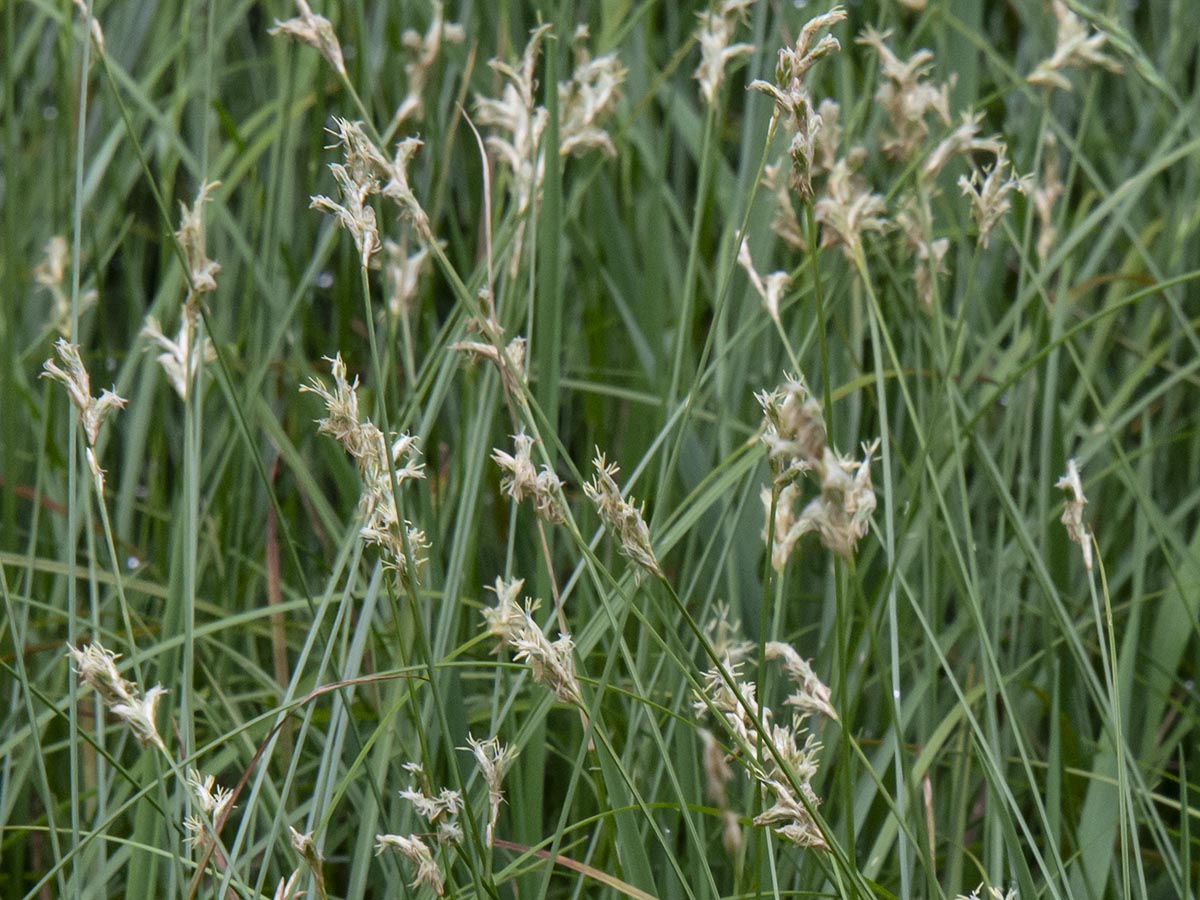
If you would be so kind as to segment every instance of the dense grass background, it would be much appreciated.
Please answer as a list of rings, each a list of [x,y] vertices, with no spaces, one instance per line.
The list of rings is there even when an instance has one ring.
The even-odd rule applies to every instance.
[[[316,834],[330,897],[415,895],[408,862],[374,854],[374,835],[426,830],[397,792],[412,783],[402,764],[420,759],[434,786],[462,786],[478,824],[487,794],[464,748],[468,732],[519,748],[491,852],[473,838],[438,855],[454,896],[715,898],[755,895],[953,897],[984,882],[1029,898],[1196,897],[1200,699],[1200,294],[1200,35],[1188,0],[1071,5],[1106,32],[1124,72],[1068,72],[1074,90],[1048,92],[1023,80],[1054,49],[1055,20],[1041,0],[931,0],[922,14],[893,3],[855,3],[834,31],[844,48],[811,73],[812,94],[842,103],[843,144],[866,147],[863,177],[896,208],[920,166],[884,158],[876,52],[853,41],[863,27],[889,28],[899,56],[929,47],[956,113],[975,109],[1007,142],[1018,173],[1040,172],[1046,133],[1057,136],[1065,190],[1053,213],[1059,236],[1041,262],[1034,205],[1021,196],[982,249],[950,163],[931,202],[936,232],[951,242],[933,309],[919,302],[901,234],[868,235],[857,262],[835,249],[798,253],[773,237],[774,198],[759,178],[787,145],[782,125],[768,144],[771,100],[744,85],[773,75],[776,53],[819,8],[755,3],[734,39],[752,43],[710,108],[697,91],[696,5],[665,2],[448,3],[466,39],[444,45],[428,76],[422,117],[388,129],[409,88],[404,30],[429,25],[428,1],[327,5],[348,60],[344,82],[317,52],[266,32],[295,11],[284,2],[96,2],[107,48],[102,62],[70,4],[11,0],[0,7],[3,167],[0,189],[0,624],[0,896],[267,896],[299,863],[286,827]],[[750,641],[790,641],[831,687],[839,720],[809,720],[824,746],[814,783],[831,850],[801,850],[750,824],[764,798],[740,771],[729,787],[744,846],[731,857],[705,784],[693,692],[708,664],[696,632],[725,603]],[[769,569],[759,492],[769,481],[755,396],[798,370],[824,402],[833,444],[847,452],[880,435],[873,528],[847,563],[807,536],[781,577]],[[587,24],[593,54],[616,52],[628,72],[608,128],[617,154],[548,155],[543,194],[526,217],[521,255],[507,171],[491,167],[492,206],[467,115],[501,86],[487,59],[517,60],[532,26],[552,25],[537,70],[552,142],[558,127],[554,85],[573,69],[575,26]],[[411,174],[445,258],[425,270],[410,320],[389,314],[379,272],[364,285],[353,241],[308,202],[332,191],[332,116],[424,140]],[[420,436],[428,478],[404,489],[405,515],[427,531],[430,560],[410,593],[357,540],[358,473],[340,446],[315,431],[321,402],[299,391],[338,351],[359,378],[363,413]],[[488,276],[487,241],[494,247],[494,295],[506,333],[529,338],[528,426],[564,481],[575,525],[549,528],[501,495],[492,447],[510,450],[515,421],[495,369],[454,353]],[[173,237],[180,209],[208,182],[207,251],[222,267],[203,322],[219,353],[187,405],[180,403],[139,330],[152,312],[174,336],[187,283]],[[68,324],[94,380],[130,400],[100,436],[108,492],[97,497],[62,386],[37,377],[57,335],[36,268],[54,234],[71,248],[63,295],[98,299]],[[522,576],[551,638],[556,591],[576,641],[586,716],[558,702],[482,632],[485,584]],[[169,688],[158,723],[175,764],[141,747],[76,683],[63,647],[95,638],[121,654],[124,677]],[[622,466],[621,483],[643,501],[665,580],[635,575],[580,490],[596,447]],[[183,845],[189,765],[240,791],[210,878],[191,883],[198,857]],[[1062,527],[1059,479],[1072,456],[1080,461],[1099,561],[1090,573]],[[792,274],[777,329],[735,259],[743,231],[759,268]],[[790,688],[754,661],[742,673],[778,709]],[[385,237],[414,239],[388,203],[378,209]],[[949,129],[932,119],[927,152]]]

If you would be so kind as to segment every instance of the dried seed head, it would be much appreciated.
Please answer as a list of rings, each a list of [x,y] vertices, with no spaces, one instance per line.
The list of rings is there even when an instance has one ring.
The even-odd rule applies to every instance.
[[[1060,163],[1057,139],[1052,132],[1047,130],[1043,144],[1043,161],[1042,174],[1037,186],[1033,191],[1032,198],[1039,221],[1040,232],[1037,244],[1037,253],[1040,262],[1045,262],[1058,235],[1053,222],[1054,206],[1065,189],[1059,173]]]
[[[497,596],[497,605],[482,610],[489,634],[498,638],[497,653],[503,645],[515,650],[514,660],[528,660],[534,680],[550,688],[561,702],[582,707],[582,695],[575,669],[572,638],[567,634],[560,634],[559,640],[551,643],[533,619],[531,614],[537,609],[538,601],[526,599],[524,610],[516,600],[524,581],[517,579],[506,582],[497,577],[493,590]]]
[[[609,54],[592,59],[582,41],[588,34],[582,27],[576,34],[576,62],[571,78],[558,84],[558,96],[560,112],[560,141],[558,151],[562,156],[579,155],[590,149],[599,149],[612,158],[617,150],[607,132],[599,124],[610,115],[620,97],[619,88],[627,73],[615,54]]]
[[[45,244],[43,260],[33,270],[34,281],[49,292],[51,296],[50,326],[64,338],[69,338],[71,331],[71,301],[68,291],[64,289],[70,246],[63,236],[53,236]],[[80,292],[78,301],[79,313],[83,312],[95,305],[98,293],[93,289]]]
[[[402,42],[413,58],[404,65],[408,92],[395,115],[394,122],[398,124],[410,118],[421,118],[423,113],[423,92],[430,72],[435,64],[443,43],[463,43],[466,32],[461,24],[444,22],[443,5],[439,0],[433,0],[431,22],[423,35],[414,29],[407,29],[402,36]]]
[[[485,842],[488,847],[493,846],[494,832],[503,796],[502,781],[519,752],[514,748],[501,746],[497,737],[493,737],[486,741],[478,741],[468,734],[468,744],[475,758],[488,789],[490,812],[489,820],[485,832]]]
[[[313,13],[305,0],[295,0],[300,16],[282,22],[277,20],[274,27],[267,31],[271,35],[282,34],[306,44],[319,51],[344,79],[347,75],[343,57],[338,39],[330,21],[324,17]]]
[[[526,435],[523,430],[513,437],[516,455],[511,455],[499,449],[493,449],[492,458],[505,473],[501,481],[501,490],[519,504],[527,496],[532,498],[536,514],[550,523],[562,523],[565,517],[559,498],[563,490],[562,482],[548,465],[544,463],[540,474],[536,471],[531,455],[534,439]]]
[[[798,709],[801,714],[818,713],[827,716],[835,721],[839,718],[830,703],[831,691],[819,678],[808,661],[802,658],[791,645],[781,642],[767,642],[764,649],[766,660],[781,660],[785,673],[799,689],[784,702]]]
[[[621,552],[647,571],[658,577],[664,577],[653,550],[649,530],[644,518],[644,505],[640,509],[623,497],[614,477],[619,471],[617,464],[608,464],[604,455],[597,449],[597,457],[592,461],[596,472],[591,482],[584,485],[584,493],[596,506],[601,519],[620,542]]]
[[[765,279],[756,270],[749,250],[748,241],[743,238],[737,260],[746,272],[754,289],[759,295],[768,313],[776,323],[780,324],[779,309],[780,298],[792,283],[791,277],[784,271],[778,271],[768,274]]]
[[[424,552],[429,546],[425,533],[408,522],[400,522],[393,485],[393,476],[398,489],[408,481],[425,477],[416,438],[408,434],[392,435],[389,446],[382,431],[367,419],[359,420],[357,390],[358,380],[347,382],[345,365],[339,354],[329,360],[334,381],[332,391],[316,378],[299,391],[315,393],[324,400],[329,416],[318,420],[318,432],[329,434],[339,441],[355,461],[363,482],[363,492],[360,499],[359,514],[365,523],[359,534],[366,543],[381,546],[384,566],[396,572],[403,578],[416,577],[426,560]]]
[[[185,306],[180,321],[179,331],[173,341],[164,335],[158,322],[153,316],[148,316],[140,333],[164,351],[156,357],[180,399],[186,402],[203,365],[216,360],[215,350],[208,338],[201,335],[194,306]]]
[[[775,482],[780,485],[790,482],[818,465],[822,459],[827,437],[824,417],[820,405],[810,394],[803,378],[789,375],[781,387],[755,395],[764,413],[762,440],[768,451],[768,456]]]
[[[187,262],[189,287],[188,298],[190,303],[203,294],[215,291],[217,287],[215,276],[220,270],[219,264],[207,257],[203,207],[208,201],[210,192],[219,185],[219,181],[201,185],[192,208],[180,202],[181,212],[180,228],[175,235]]]
[[[428,846],[416,835],[404,836],[393,834],[376,834],[376,855],[380,855],[386,850],[391,849],[406,858],[416,866],[416,873],[411,887],[415,889],[424,883],[431,887],[437,896],[444,896],[444,886],[441,874]]]
[[[862,237],[865,232],[885,233],[890,226],[886,216],[887,209],[882,195],[870,192],[868,187],[856,173],[856,158],[852,155],[838,161],[830,173],[824,195],[814,203],[814,218],[823,225],[821,247],[841,246],[846,259],[854,260],[862,251]]]
[[[1084,494],[1076,459],[1072,458],[1067,462],[1067,472],[1056,483],[1056,487],[1066,491],[1068,495],[1065,508],[1061,518],[1071,540],[1080,546],[1086,568],[1091,571],[1093,567],[1093,558],[1092,543],[1090,531],[1083,521],[1083,508],[1088,502]]]
[[[333,162],[329,167],[338,185],[342,202],[339,203],[324,195],[311,196],[310,208],[321,209],[335,216],[339,224],[350,231],[360,255],[360,262],[363,268],[368,268],[373,255],[381,249],[376,222],[375,210],[368,202],[372,189],[371,183],[364,181],[355,181],[345,166]]]
[[[143,745],[152,744],[165,752],[166,748],[157,730],[155,719],[157,703],[167,691],[157,684],[141,696],[137,685],[123,680],[114,663],[119,656],[96,642],[86,645],[81,651],[68,645],[68,653],[82,682],[97,691],[104,705],[119,719],[126,723],[137,740]]]
[[[978,137],[983,118],[983,113],[963,113],[961,124],[940,141],[926,161],[920,172],[925,179],[933,179],[953,156],[970,154],[977,151],[986,152],[999,156],[1005,152],[1005,146],[997,134],[986,138]]]
[[[103,32],[93,9],[89,9],[89,4],[83,0],[74,0],[74,4],[84,20],[90,22],[90,33],[93,44],[100,55],[104,55],[106,51],[105,40]]]
[[[755,49],[753,44],[746,43],[730,44],[739,24],[745,21],[748,8],[752,5],[753,0],[724,0],[714,9],[697,13],[700,23],[695,34],[701,51],[701,61],[693,76],[699,83],[702,96],[708,105],[714,106],[724,79],[726,66],[738,58],[751,54]]]
[[[184,822],[187,843],[196,850],[203,850],[213,845],[233,805],[233,792],[216,784],[213,775],[203,776],[195,769],[189,769],[187,773],[187,783],[203,815],[187,817]]]
[[[759,79],[752,82],[750,88],[765,93],[775,101],[775,117],[785,116],[793,136],[788,151],[792,164],[792,187],[800,194],[802,201],[812,198],[812,180],[817,135],[822,127],[822,118],[813,108],[805,82],[807,72],[821,58],[840,49],[840,43],[829,34],[813,45],[819,31],[831,27],[847,17],[840,6],[809,21],[803,28],[795,46],[782,48],[779,52],[774,83]]]
[[[885,154],[896,160],[910,160],[928,134],[926,116],[932,112],[946,125],[950,124],[949,93],[953,81],[938,86],[926,80],[933,66],[933,54],[927,50],[919,50],[905,61],[900,60],[885,42],[890,36],[890,32],[879,33],[869,26],[858,39],[858,43],[873,47],[878,55],[883,79],[876,94],[876,99],[887,111],[894,133],[884,140],[882,147]]]
[[[980,246],[988,247],[990,231],[1011,208],[1010,194],[1015,191],[1028,195],[1033,185],[1032,175],[1017,176],[1002,149],[992,166],[981,170],[973,170],[970,177],[962,176],[958,182],[963,194],[971,200],[971,214],[978,227]]]
[[[116,410],[124,407],[127,401],[110,390],[104,390],[98,398],[91,397],[90,376],[82,362],[78,347],[61,338],[54,343],[56,352],[65,369],[60,367],[52,358],[44,361],[42,377],[47,377],[60,382],[66,387],[70,401],[76,409],[87,438],[88,445],[94,448],[98,438],[100,427],[108,416]]]
[[[1065,69],[1076,68],[1099,67],[1113,73],[1121,73],[1122,67],[1118,61],[1104,54],[1102,50],[1108,39],[1101,31],[1089,34],[1087,24],[1074,14],[1062,0],[1052,0],[1052,9],[1057,21],[1057,32],[1054,53],[1040,64],[1027,78],[1030,83],[1042,85],[1049,89],[1060,88],[1066,91],[1071,91],[1071,83],[1062,73]]]
[[[902,209],[895,218],[915,256],[914,283],[918,297],[926,309],[932,309],[935,297],[937,277],[948,273],[945,258],[950,246],[947,238],[933,238],[933,224],[929,206],[913,194],[908,194],[902,202]]]
[[[957,900],[1017,900],[1017,892],[1015,888],[1009,889],[1006,893],[998,888],[987,886],[981,884],[969,895],[958,895]]]

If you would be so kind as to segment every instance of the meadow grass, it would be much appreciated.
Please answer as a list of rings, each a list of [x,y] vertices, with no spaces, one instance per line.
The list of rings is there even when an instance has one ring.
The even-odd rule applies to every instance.
[[[842,10],[771,2],[430,3],[56,2],[3,3],[0,386],[0,897],[565,897],[1193,898],[1199,885],[1200,657],[1200,35],[1189,0],[861,2]]]

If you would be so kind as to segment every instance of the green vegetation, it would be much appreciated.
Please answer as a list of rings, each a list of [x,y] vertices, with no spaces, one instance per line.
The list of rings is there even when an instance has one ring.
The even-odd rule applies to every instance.
[[[0,285],[0,692],[0,897],[44,897],[621,897],[696,900],[761,896],[873,898],[1195,898],[1200,884],[1200,488],[1200,34],[1190,0],[860,2],[843,11],[767,2],[378,3],[178,2],[0,3]]]

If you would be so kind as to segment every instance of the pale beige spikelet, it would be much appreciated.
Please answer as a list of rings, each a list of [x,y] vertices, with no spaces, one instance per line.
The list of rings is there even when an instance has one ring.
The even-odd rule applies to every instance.
[[[1093,567],[1093,555],[1091,531],[1083,522],[1083,508],[1088,502],[1084,494],[1077,461],[1073,458],[1068,460],[1066,473],[1057,480],[1056,487],[1065,491],[1068,495],[1061,521],[1066,528],[1069,538],[1080,546],[1085,566],[1090,572]]]
[[[201,186],[191,207],[181,202],[180,227],[175,236],[183,253],[188,271],[188,301],[192,302],[201,295],[215,291],[217,287],[215,277],[220,271],[220,265],[207,256],[206,232],[203,211],[210,198],[210,194],[220,183],[212,181]]]
[[[341,47],[331,22],[324,17],[313,13],[306,0],[295,0],[299,15],[286,21],[276,20],[275,26],[267,31],[271,35],[282,34],[315,48],[344,79],[347,75]]]
[[[953,81],[939,85],[928,81],[934,58],[932,52],[921,48],[906,60],[901,60],[887,44],[890,32],[879,33],[869,26],[858,39],[858,43],[873,47],[878,54],[882,79],[875,98],[887,113],[894,131],[882,143],[882,151],[893,159],[905,161],[910,160],[928,135],[927,116],[931,113],[946,125],[950,124],[949,93]]]
[[[194,306],[185,305],[180,318],[180,327],[174,340],[165,336],[156,318],[148,315],[139,334],[163,350],[156,358],[178,396],[186,403],[203,366],[216,360],[215,348],[207,337],[202,335]]]
[[[1057,238],[1057,233],[1054,223],[1054,206],[1065,190],[1060,174],[1060,157],[1057,140],[1052,132],[1047,131],[1043,143],[1043,158],[1042,173],[1037,185],[1032,194],[1032,198],[1039,223],[1040,231],[1036,247],[1039,261],[1045,263]]]
[[[858,157],[855,153],[837,161],[828,178],[824,194],[814,204],[814,218],[822,224],[821,247],[841,247],[845,257],[853,262],[863,251],[863,235],[869,232],[884,233],[892,226],[887,218],[886,204],[882,195],[871,191],[857,173]]]
[[[524,582],[520,578],[507,581],[497,577],[493,590],[497,598],[496,607],[484,607],[483,614],[490,635],[498,638],[497,653],[502,646],[514,650],[514,660],[526,660],[530,666],[534,680],[548,687],[561,702],[582,707],[582,694],[575,667],[573,651],[574,644],[570,634],[561,634],[557,641],[551,643],[531,616],[538,606],[538,601],[527,599],[523,609],[517,599]]]
[[[1102,32],[1096,31],[1090,32],[1086,23],[1069,8],[1063,0],[1052,0],[1051,7],[1057,22],[1056,44],[1052,55],[1041,62],[1027,78],[1030,83],[1041,85],[1049,89],[1071,90],[1071,82],[1062,74],[1064,70],[1098,67],[1118,75],[1123,70],[1120,62],[1104,53],[1103,49],[1109,38]]]
[[[986,249],[989,243],[990,233],[1011,208],[1011,196],[1014,191],[1027,195],[1033,187],[1032,175],[1018,176],[1004,152],[1000,152],[993,165],[982,170],[973,170],[970,177],[960,176],[958,183],[963,194],[969,198],[971,205],[971,214],[978,228],[980,246]]]
[[[566,519],[560,499],[564,485],[548,464],[543,464],[542,469],[539,473],[532,460],[532,449],[535,441],[522,430],[513,436],[515,455],[499,449],[493,449],[492,458],[504,473],[501,483],[501,491],[520,504],[527,496],[532,500],[536,514],[542,519],[551,523],[561,523]]]
[[[89,447],[94,448],[98,439],[100,427],[109,416],[126,405],[127,401],[116,394],[114,390],[102,390],[100,397],[92,397],[89,374],[81,359],[79,346],[60,338],[55,342],[55,349],[62,367],[52,359],[44,361],[42,377],[48,377],[63,384],[83,426]]]
[[[503,789],[503,779],[517,756],[516,748],[501,745],[497,737],[493,737],[485,741],[481,741],[468,734],[468,744],[487,786],[490,812],[485,832],[485,844],[489,847],[493,846],[495,827],[498,821],[499,809],[504,800]]]
[[[431,0],[432,13],[430,23],[423,34],[414,29],[406,29],[401,38],[403,45],[412,56],[404,67],[407,80],[407,93],[395,115],[393,124],[399,124],[409,119],[419,119],[423,117],[423,93],[430,74],[440,54],[443,44],[460,44],[466,39],[465,30],[461,24],[445,21],[443,3],[438,0]]]
[[[404,836],[396,834],[376,834],[376,856],[390,849],[407,859],[415,865],[415,876],[411,886],[414,890],[422,884],[427,884],[439,898],[444,895],[445,890],[442,876],[429,848],[420,837],[414,835]]]
[[[714,8],[696,13],[700,23],[695,32],[701,53],[701,61],[693,76],[700,86],[701,94],[706,104],[714,106],[724,81],[726,67],[739,58],[750,55],[755,49],[752,43],[731,43],[739,25],[744,22],[748,11],[755,0],[724,0]]]
[[[755,267],[749,249],[748,240],[743,239],[738,255],[737,261],[746,272],[752,286],[759,295],[764,307],[773,320],[778,324],[780,323],[779,307],[782,296],[791,287],[792,279],[785,271],[776,271],[762,277]]]
[[[95,641],[79,649],[68,645],[68,655],[74,663],[76,672],[82,682],[96,691],[105,707],[128,726],[136,739],[143,745],[153,745],[166,752],[165,745],[160,736],[155,721],[157,705],[166,690],[157,684],[142,694],[137,685],[122,678],[114,662],[120,656]]]
[[[369,196],[373,192],[369,183],[354,180],[345,165],[332,163],[329,167],[338,185],[341,203],[323,195],[311,196],[310,208],[320,209],[334,216],[338,223],[351,233],[359,253],[361,267],[366,268],[370,265],[372,257],[381,249],[374,208],[369,204]]]
[[[648,526],[645,521],[644,510],[622,496],[621,491],[615,480],[615,475],[619,473],[619,466],[608,463],[604,454],[597,449],[597,455],[593,462],[595,473],[592,480],[584,485],[584,493],[596,506],[601,519],[618,540],[621,552],[647,571],[660,578],[664,576],[653,549]]]

